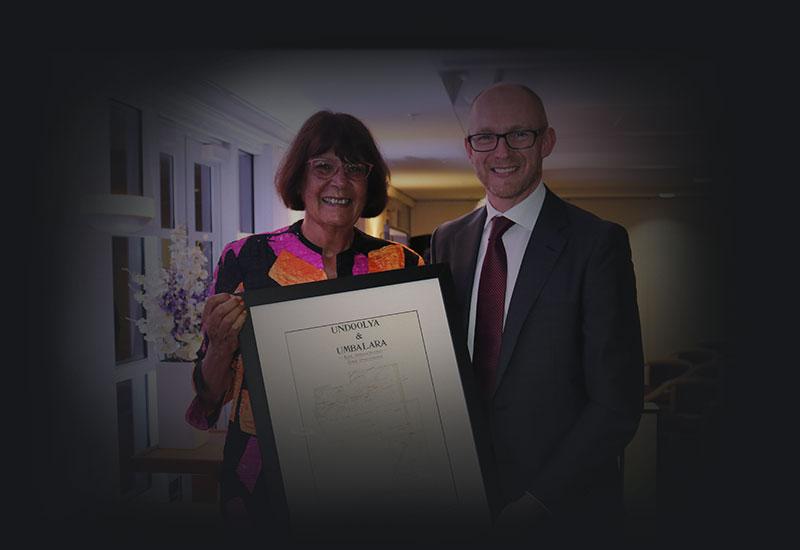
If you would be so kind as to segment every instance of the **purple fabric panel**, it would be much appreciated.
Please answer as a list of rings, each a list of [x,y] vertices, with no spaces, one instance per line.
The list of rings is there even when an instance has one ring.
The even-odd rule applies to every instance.
[[[286,232],[272,238],[269,243],[276,256],[277,256],[284,250],[301,259],[320,270],[324,270],[322,255],[305,246],[295,234],[291,232]],[[278,231],[284,231],[285,228]]]
[[[208,420],[200,405],[199,399],[196,395],[185,413],[185,421],[195,428],[202,430],[208,430],[210,427],[208,423]]]
[[[353,275],[360,275],[367,274],[369,270],[368,261],[368,256],[364,254],[359,253],[354,256]]]
[[[252,492],[261,469],[261,456],[256,437],[249,437],[249,439],[236,471],[237,475],[249,492]]]

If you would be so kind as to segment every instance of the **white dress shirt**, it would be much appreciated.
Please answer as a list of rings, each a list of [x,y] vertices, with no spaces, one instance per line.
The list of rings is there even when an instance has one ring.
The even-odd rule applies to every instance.
[[[487,215],[479,247],[476,267],[471,296],[468,331],[468,349],[471,358],[473,353],[478,290],[481,272],[491,228],[492,219],[496,216],[504,216],[515,223],[502,235],[502,241],[506,252],[507,262],[507,274],[503,321],[504,326],[513,291],[521,265],[522,259],[543,204],[546,193],[544,183],[540,181],[536,188],[528,197],[505,212],[499,212],[486,200]]]

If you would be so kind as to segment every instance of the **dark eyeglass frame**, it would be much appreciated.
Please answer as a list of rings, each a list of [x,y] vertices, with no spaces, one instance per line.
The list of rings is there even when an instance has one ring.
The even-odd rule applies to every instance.
[[[515,150],[522,150],[531,148],[535,145],[539,135],[547,129],[547,126],[536,129],[516,129],[502,134],[482,132],[466,136],[467,142],[474,152],[487,152],[494,151],[499,144],[501,138],[505,141],[508,148]],[[533,134],[533,140],[530,145],[519,147],[512,146],[507,138],[508,135],[521,132],[529,132]],[[473,144],[472,139],[479,136],[492,136],[495,138],[494,145],[490,148],[483,148],[479,149]]]
[[[368,179],[374,166],[370,163],[364,162],[345,162],[338,159],[334,159],[323,157],[316,157],[308,160],[306,164],[311,167],[311,173],[316,177],[327,180],[333,178],[339,171],[344,169],[345,176],[348,180],[355,181],[361,181],[366,182]],[[324,176],[315,172],[314,161],[324,161],[336,165],[336,168],[334,172],[328,176]],[[367,169],[364,175],[348,173],[347,166],[366,166]]]

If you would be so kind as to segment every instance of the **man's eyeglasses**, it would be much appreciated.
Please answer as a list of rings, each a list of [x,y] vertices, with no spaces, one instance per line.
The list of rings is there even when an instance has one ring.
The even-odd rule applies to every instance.
[[[354,163],[348,162],[342,162],[338,159],[320,158],[316,158],[308,161],[313,175],[321,179],[331,179],[342,169],[345,176],[348,180],[358,182],[365,182],[371,172],[373,165],[363,162],[358,162]]]
[[[524,129],[514,130],[503,134],[487,133],[480,133],[467,136],[467,140],[471,148],[477,152],[487,152],[495,150],[499,142],[499,138],[503,138],[510,149],[527,149],[534,145],[537,138],[547,127],[543,127],[538,129]]]

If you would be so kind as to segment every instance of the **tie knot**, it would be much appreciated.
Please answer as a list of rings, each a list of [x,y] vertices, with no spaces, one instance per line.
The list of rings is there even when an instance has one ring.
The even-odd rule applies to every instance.
[[[492,228],[490,233],[489,240],[492,241],[502,237],[502,236],[514,223],[513,221],[505,217],[501,216],[494,216],[493,221]]]

